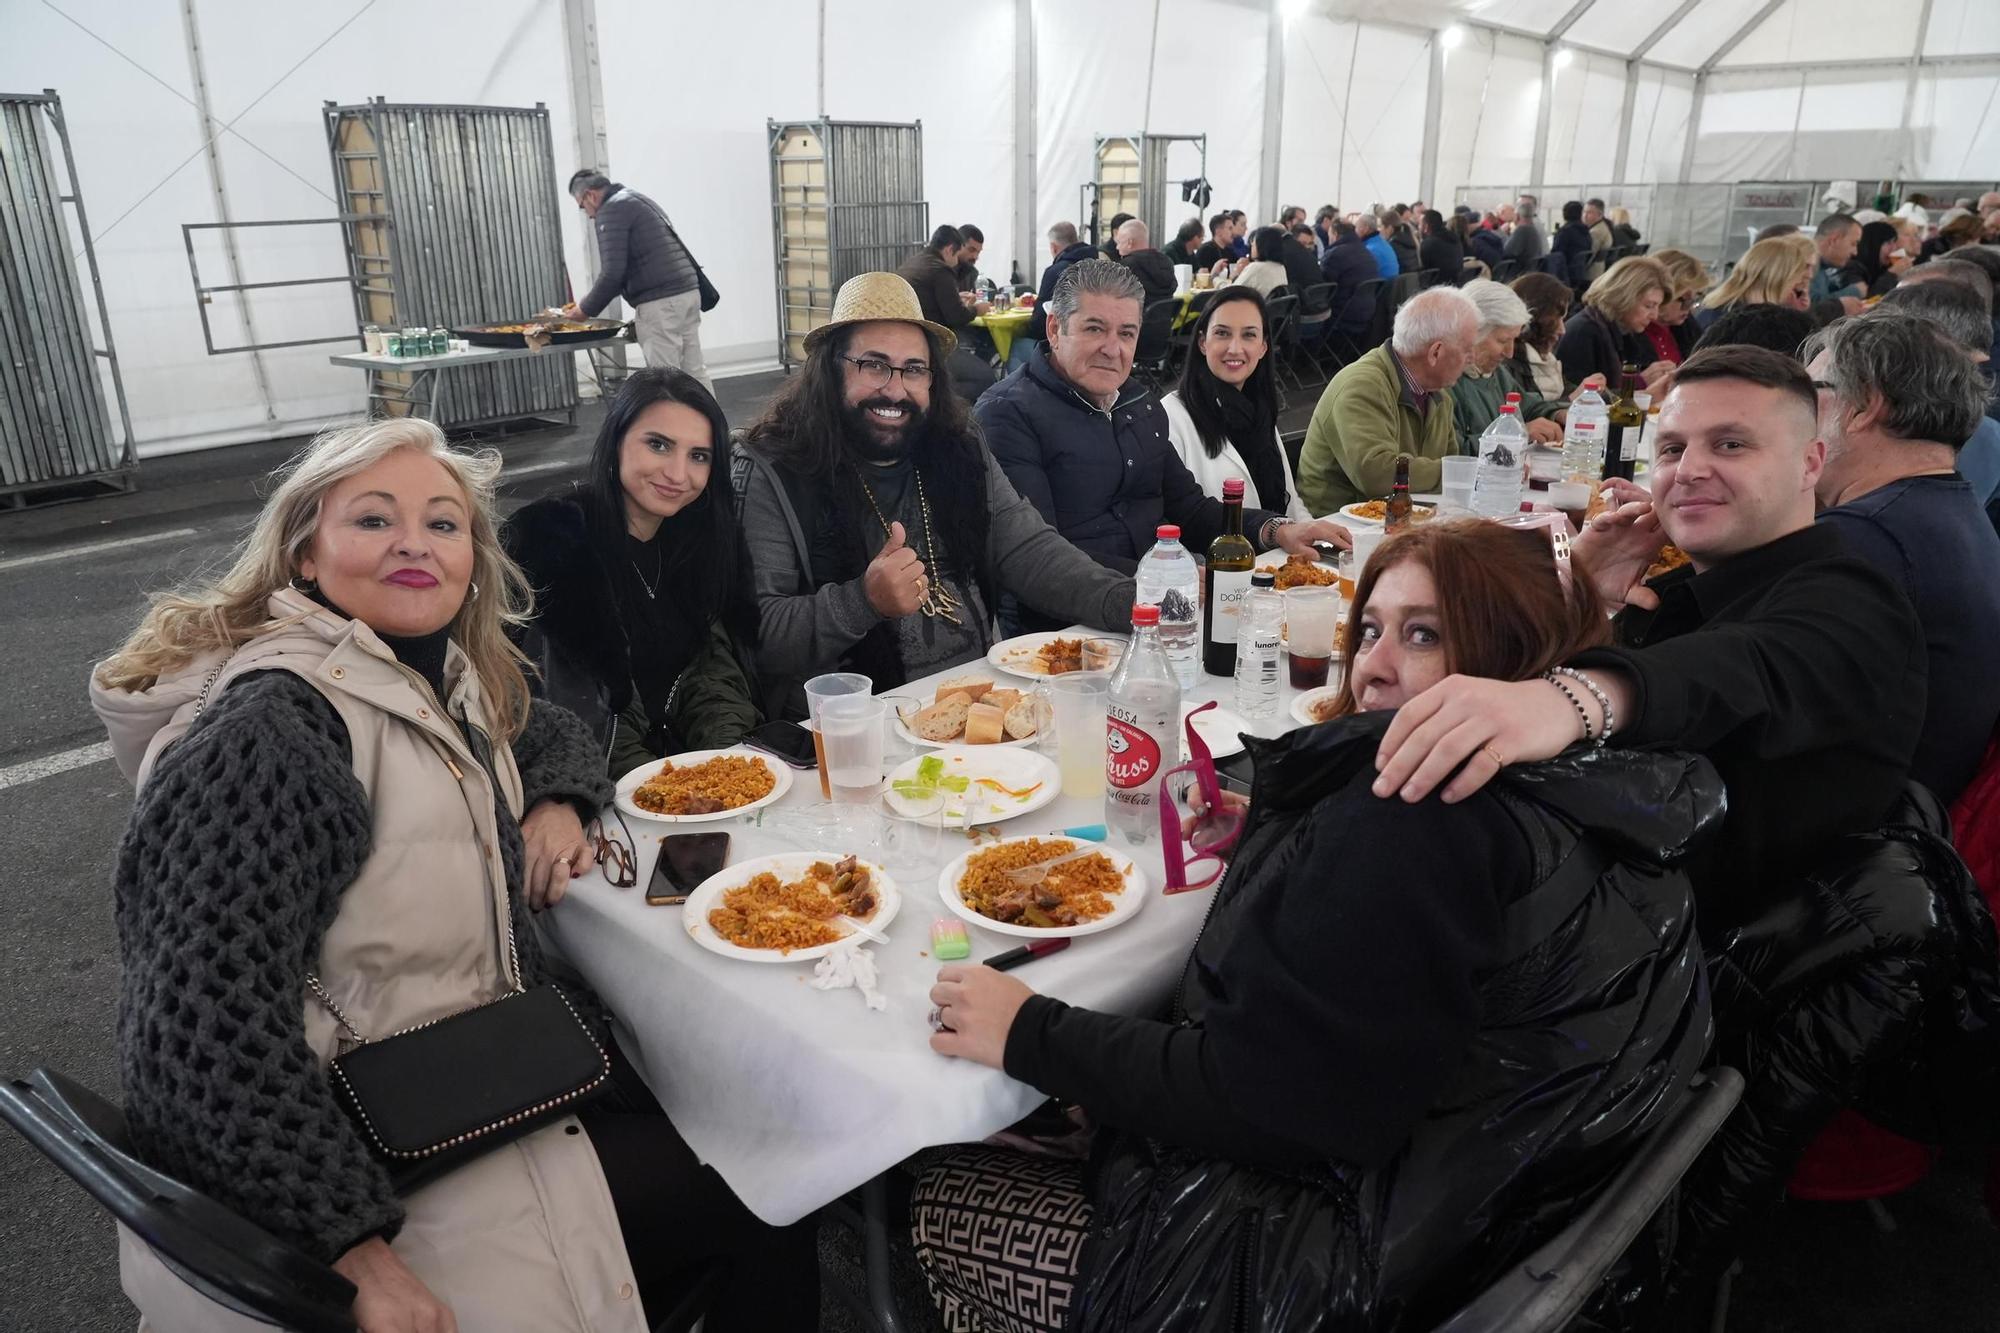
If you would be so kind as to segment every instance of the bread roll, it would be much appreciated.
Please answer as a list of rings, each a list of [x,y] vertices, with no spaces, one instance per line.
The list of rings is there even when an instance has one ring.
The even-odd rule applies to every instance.
[[[1004,720],[1004,726],[1007,737],[1013,740],[1021,740],[1035,734],[1038,729],[1036,701],[1032,696],[1023,696],[1007,710]]]
[[[978,701],[1001,709],[1005,711],[1012,708],[1023,695],[1019,689],[1005,688],[995,688]]]
[[[994,688],[994,682],[990,679],[979,677],[962,677],[952,680],[948,680],[940,685],[935,696],[936,701],[941,701],[949,695],[959,693],[966,694],[970,702],[978,702]]]
[[[971,704],[965,726],[965,742],[969,744],[988,744],[999,743],[1005,739],[1005,725],[1006,713],[1002,709],[983,703]]]
[[[916,712],[908,723],[910,730],[925,741],[943,742],[957,739],[965,729],[972,702],[969,695],[961,692],[942,696],[932,705]]]

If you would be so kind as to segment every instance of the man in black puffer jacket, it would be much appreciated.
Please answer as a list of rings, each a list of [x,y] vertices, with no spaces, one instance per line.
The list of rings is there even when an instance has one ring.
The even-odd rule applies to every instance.
[[[1051,262],[1042,272],[1036,304],[1031,313],[1025,337],[1031,343],[1038,343],[1046,340],[1047,305],[1064,273],[1075,263],[1097,257],[1097,250],[1087,242],[1080,240],[1075,223],[1059,222],[1049,228],[1048,234]]]

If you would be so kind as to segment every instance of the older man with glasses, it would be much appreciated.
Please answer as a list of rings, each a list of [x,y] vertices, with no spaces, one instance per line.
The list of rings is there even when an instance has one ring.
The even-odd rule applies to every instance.
[[[922,317],[915,290],[896,274],[872,273],[848,280],[836,295],[832,320],[806,335],[807,360],[748,433],[737,486],[761,615],[759,669],[768,715],[795,718],[804,716],[803,680],[820,673],[851,670],[868,676],[878,691],[984,655],[996,640],[995,610],[1003,593],[1064,625],[1078,622],[1121,632],[1129,630],[1134,581],[1095,563],[1056,533],[999,469],[941,367],[954,347],[952,332]]]
[[[684,370],[713,391],[700,344],[701,276],[699,266],[660,206],[650,198],[591,169],[576,172],[569,182],[569,193],[595,226],[600,272],[597,281],[586,295],[562,308],[569,317],[593,317],[620,296],[633,306],[635,334],[648,365]]]

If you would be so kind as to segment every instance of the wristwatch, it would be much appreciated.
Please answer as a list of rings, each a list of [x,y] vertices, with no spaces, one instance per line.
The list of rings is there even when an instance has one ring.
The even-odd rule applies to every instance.
[[[1274,548],[1277,544],[1276,537],[1279,529],[1294,521],[1283,516],[1274,516],[1266,520],[1259,534],[1260,543],[1267,550]]]

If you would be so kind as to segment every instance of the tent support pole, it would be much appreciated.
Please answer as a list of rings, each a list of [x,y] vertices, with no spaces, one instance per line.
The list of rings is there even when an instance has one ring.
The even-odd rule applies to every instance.
[[[1036,103],[1034,0],[1015,0],[1014,120],[1015,164],[1014,178],[1015,234],[1014,249],[1025,281],[1039,289],[1043,250],[1037,221],[1038,159],[1038,123]]]
[[[1920,77],[1921,64],[1933,7],[1933,0],[1922,0],[1913,48],[1909,61],[1901,124],[1902,130],[1898,174],[1899,179],[1908,179],[1919,171],[1915,159],[1915,135],[1911,128]]]
[[[1282,205],[1279,197],[1285,67],[1284,41],[1286,21],[1280,10],[1280,0],[1272,0],[1267,8],[1266,76],[1261,154],[1260,189],[1261,216],[1275,218]]]
[[[1556,70],[1556,45],[1552,42],[1544,45],[1537,114],[1530,172],[1530,190],[1539,198],[1543,189],[1547,160],[1548,138],[1550,134],[1554,77]]]
[[[1612,177],[1613,184],[1626,184],[1629,158],[1629,143],[1633,127],[1633,117],[1639,80],[1640,62],[1635,59],[1625,63],[1624,70],[1624,85],[1617,131],[1615,155]]]
[[[1677,179],[1679,183],[1686,184],[1690,182],[1703,112],[1708,79],[1705,73],[1697,72],[1694,77],[1694,90]]]
[[[1442,108],[1442,90],[1445,74],[1445,53],[1441,32],[1432,32],[1430,39],[1430,62],[1421,155],[1420,191],[1423,198],[1435,209],[1440,202],[1436,196]]]
[[[610,176],[607,115],[597,31],[595,0],[564,0],[561,7],[576,168],[591,167]],[[583,248],[589,278],[593,283],[601,270],[595,228],[587,224],[582,227]],[[585,361],[578,368],[578,385],[595,391],[601,387]],[[615,343],[601,354],[620,368],[626,365],[624,345]],[[620,318],[625,308],[622,299],[615,296],[601,315],[608,318]]]

